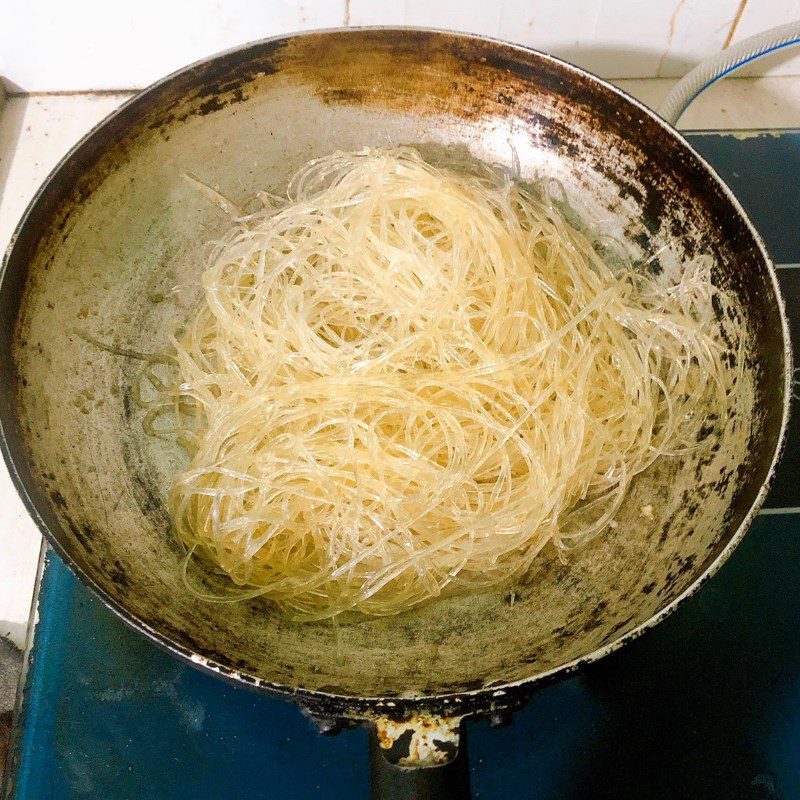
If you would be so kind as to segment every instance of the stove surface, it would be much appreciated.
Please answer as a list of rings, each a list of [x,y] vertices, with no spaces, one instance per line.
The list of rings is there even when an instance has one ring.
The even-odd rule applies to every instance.
[[[540,691],[508,728],[494,730],[483,721],[468,725],[473,794],[477,798],[649,798],[799,798],[800,789],[800,488],[795,480],[800,466],[800,426],[793,422],[785,456],[766,506],[731,559],[699,593],[654,630],[570,679]],[[38,590],[39,619],[33,631],[7,792],[13,800],[226,798],[368,798],[367,732],[346,731],[334,738],[321,737],[293,705],[234,687],[177,662],[123,625],[78,582],[55,555],[47,553]],[[800,131],[760,133],[694,134],[687,137],[732,187],[763,236],[777,265],[797,343],[800,331]]]

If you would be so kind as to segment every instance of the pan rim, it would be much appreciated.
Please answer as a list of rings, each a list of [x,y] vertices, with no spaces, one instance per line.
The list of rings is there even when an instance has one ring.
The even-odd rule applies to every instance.
[[[626,100],[657,123],[666,134],[676,139],[716,184],[751,235],[769,275],[778,304],[784,351],[784,385],[781,424],[768,471],[755,499],[731,538],[703,573],[678,596],[644,622],[592,652],[545,671],[515,681],[497,682],[479,688],[409,696],[381,695],[360,696],[294,687],[242,672],[194,652],[147,623],[104,590],[65,552],[57,537],[43,519],[16,464],[29,461],[23,445],[12,448],[7,431],[15,424],[10,408],[0,406],[0,448],[13,483],[25,507],[46,541],[81,582],[123,622],[181,661],[233,683],[304,704],[311,708],[324,707],[322,712],[329,716],[370,717],[378,713],[393,715],[435,710],[455,717],[482,711],[512,701],[511,697],[558,680],[615,651],[664,620],[705,584],[724,564],[741,541],[765,499],[786,441],[793,381],[791,341],[784,297],[780,290],[776,270],[761,237],[730,188],[704,158],[687,141],[684,136],[652,110],[611,83],[575,65],[541,51],[493,37],[436,28],[409,26],[353,26],[319,29],[276,35],[229,48],[180,68],[140,90],[94,126],[65,154],[37,189],[13,231],[0,268],[0,295],[7,280],[8,268],[17,239],[66,164],[110,122],[190,71],[232,54],[295,39],[347,34],[357,36],[365,32],[410,32],[490,44],[510,52],[556,64],[566,72],[579,76]]]

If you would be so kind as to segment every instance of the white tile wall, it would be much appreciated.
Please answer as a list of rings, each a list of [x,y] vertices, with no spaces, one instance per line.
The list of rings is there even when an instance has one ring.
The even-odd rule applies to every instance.
[[[800,16],[800,0],[165,0],[139,0],[131,4],[102,0],[6,0],[0,30],[0,75],[23,91],[53,91],[141,87],[184,64],[241,43],[294,30],[343,25],[406,24],[464,30],[512,40],[555,53],[608,78],[676,76],[723,46],[738,16],[734,40]],[[759,61],[750,74],[800,74],[800,57],[786,55],[765,64]]]
[[[672,76],[682,75],[691,65],[721,48],[736,12],[739,0],[582,0],[506,0],[502,2],[480,2],[460,0],[404,0],[390,5],[370,0],[351,0],[350,24],[385,24],[424,25],[456,29],[496,36],[547,51],[609,78]]]
[[[136,0],[130,3],[111,0],[5,0],[14,10],[5,10],[0,18],[0,74],[15,87],[27,92],[139,88],[191,62],[242,43],[292,31],[343,25],[345,0]]]

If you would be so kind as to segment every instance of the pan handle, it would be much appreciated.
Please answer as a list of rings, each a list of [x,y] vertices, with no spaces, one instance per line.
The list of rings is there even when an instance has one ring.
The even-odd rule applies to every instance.
[[[462,718],[427,716],[413,716],[403,722],[379,717],[372,728],[370,738],[370,767],[371,795],[373,800],[470,800],[470,778],[465,729]]]

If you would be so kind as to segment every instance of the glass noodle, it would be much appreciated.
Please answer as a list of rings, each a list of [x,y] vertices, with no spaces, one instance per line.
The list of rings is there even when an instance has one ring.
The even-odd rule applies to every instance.
[[[671,283],[629,265],[608,267],[587,237],[569,225],[553,203],[494,169],[466,174],[431,166],[412,148],[333,154],[305,165],[293,178],[284,201],[263,194],[259,210],[240,217],[214,248],[202,277],[203,303],[173,342],[177,374],[170,402],[191,449],[191,463],[172,486],[171,509],[175,530],[191,554],[217,565],[239,589],[232,596],[265,595],[291,618],[320,620],[348,610],[387,616],[444,593],[475,591],[523,577],[543,548],[570,549],[608,531],[633,478],[658,460],[707,446],[728,415],[744,344],[742,332],[722,342],[712,302],[725,314],[733,301],[711,281],[709,256],[686,262],[679,280]]]

